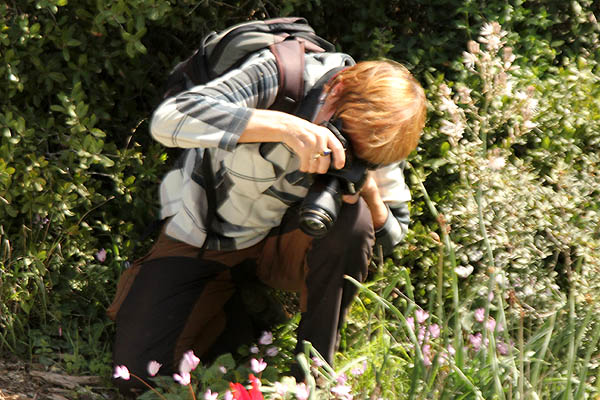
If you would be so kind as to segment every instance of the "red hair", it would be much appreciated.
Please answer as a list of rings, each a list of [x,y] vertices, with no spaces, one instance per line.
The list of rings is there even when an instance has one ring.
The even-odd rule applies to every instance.
[[[406,158],[417,146],[426,118],[426,99],[423,88],[403,65],[389,60],[360,62],[340,72],[333,78],[328,87],[335,92],[336,100],[334,104],[336,117],[341,118],[345,132],[350,136],[356,155],[372,163],[379,164],[389,164]]]

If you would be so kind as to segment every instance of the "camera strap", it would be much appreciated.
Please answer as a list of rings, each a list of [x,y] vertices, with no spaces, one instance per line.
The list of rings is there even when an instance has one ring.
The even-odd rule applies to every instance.
[[[207,215],[205,223],[206,236],[198,257],[202,257],[208,243],[210,234],[212,230],[212,224],[216,210],[216,198],[213,175],[210,150],[206,148],[203,153],[202,162],[202,171],[205,188],[204,186],[207,200]]]
[[[322,104],[321,97],[326,84],[338,73],[346,67],[342,66],[331,69],[320,78],[317,81],[302,100],[295,115],[308,121],[313,122],[321,108]]]

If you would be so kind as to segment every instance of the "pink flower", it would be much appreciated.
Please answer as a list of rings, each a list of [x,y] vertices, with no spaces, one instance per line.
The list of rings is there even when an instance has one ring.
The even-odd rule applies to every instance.
[[[97,252],[95,256],[98,261],[100,262],[104,262],[106,259],[107,251],[103,248]]]
[[[314,356],[312,357],[313,365],[318,368],[324,366],[324,362],[318,357]]]
[[[343,373],[336,376],[336,382],[341,385],[345,385],[348,379],[346,375],[346,374]]]
[[[361,365],[356,367],[351,370],[351,374],[355,376],[359,376],[363,374],[366,370],[367,366],[367,362],[365,359]]]
[[[485,309],[483,308],[477,308],[474,313],[474,317],[477,322],[482,322],[484,321],[485,313]]]
[[[505,342],[498,341],[497,345],[497,349],[500,355],[507,355],[509,349],[508,344],[504,343]]]
[[[278,381],[279,382],[275,382],[274,387],[275,391],[279,396],[284,397],[288,392],[288,388],[282,383]]]
[[[279,351],[277,347],[275,346],[270,346],[265,352],[266,355],[270,357],[273,357],[277,355]]]
[[[200,359],[196,356],[194,354],[192,350],[188,350],[183,356],[180,362],[179,369],[182,374],[188,373],[194,370],[198,366]]]
[[[346,398],[350,395],[351,388],[349,386],[345,385],[338,384],[338,385],[332,388],[331,387],[331,392],[335,394],[336,396]]]
[[[268,345],[272,344],[273,340],[273,334],[270,332],[265,331],[262,335],[259,340],[259,344],[264,345]]]
[[[417,318],[417,322],[420,324],[424,323],[429,317],[429,313],[421,309],[417,309],[415,312],[416,318]]]
[[[296,396],[297,400],[307,400],[309,396],[309,389],[304,383],[300,383],[296,385]]]
[[[219,371],[223,374],[227,373],[227,368],[224,366],[219,366]]]
[[[229,390],[227,390],[224,395],[224,400],[233,400],[233,395],[231,391]]]
[[[426,334],[426,328],[424,327],[420,327],[419,330],[417,337],[418,340],[421,345],[425,340],[427,335]]]
[[[493,332],[494,331],[496,326],[496,322],[494,318],[493,317],[489,317],[487,323],[486,322],[486,327],[489,331]]]
[[[250,360],[252,372],[257,373],[257,374],[261,372],[266,368],[267,364],[262,358],[258,360],[254,358]]]
[[[257,354],[259,352],[259,348],[255,345],[254,345],[249,348],[251,349],[249,349],[252,354]]]
[[[116,366],[115,369],[113,377],[116,378],[120,378],[125,380],[129,380],[130,378],[130,374],[126,366],[122,365],[120,366]]]
[[[205,392],[204,396],[204,400],[217,400],[218,394],[219,393],[215,392],[214,393],[209,389]]]
[[[479,333],[474,334],[470,334],[468,337],[469,342],[475,351],[477,351],[481,348],[482,342],[482,334],[478,332]]]
[[[431,366],[432,364],[432,360],[433,356],[431,350],[431,346],[428,344],[427,344],[422,347],[423,358],[425,366]]]
[[[456,353],[456,351],[452,345],[448,345],[447,349],[448,353],[450,356],[454,356]]]
[[[181,384],[182,385],[189,385],[191,381],[191,376],[189,372],[182,372],[181,375],[176,373],[176,374],[173,375],[174,380]]]
[[[412,328],[414,327],[414,318],[412,317],[407,317],[406,320],[407,324]]]
[[[156,361],[150,361],[147,367],[148,374],[151,376],[155,376],[158,372],[162,365]]]
[[[429,333],[430,333],[432,339],[435,339],[439,337],[441,332],[441,329],[439,325],[434,323],[435,324],[430,325],[429,329]]]

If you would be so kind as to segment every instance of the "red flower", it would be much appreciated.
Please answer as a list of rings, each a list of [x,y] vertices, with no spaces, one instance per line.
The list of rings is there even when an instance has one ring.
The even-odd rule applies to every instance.
[[[252,387],[249,392],[248,392],[244,386],[239,383],[230,383],[230,387],[233,395],[233,400],[265,400],[260,389],[260,383],[259,379],[252,374],[248,375],[252,385]]]

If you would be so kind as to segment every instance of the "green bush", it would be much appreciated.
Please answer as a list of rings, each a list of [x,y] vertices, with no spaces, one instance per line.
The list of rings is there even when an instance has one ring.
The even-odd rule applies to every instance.
[[[406,63],[424,85],[430,102],[428,126],[407,173],[413,192],[411,233],[386,264],[387,276],[376,282],[401,310],[405,304],[397,289],[412,281],[415,302],[425,308],[447,310],[447,320],[458,338],[459,314],[480,306],[492,275],[501,290],[491,311],[506,312],[513,337],[521,320],[534,339],[539,316],[556,315],[561,327],[574,327],[565,322],[565,305],[569,300],[577,311],[600,304],[598,209],[600,194],[598,175],[600,118],[598,71],[599,40],[593,0],[549,1],[393,0],[389,1],[283,0],[275,4],[254,0],[243,2],[140,0],[105,1],[26,0],[0,4],[0,164],[0,349],[51,363],[57,362],[57,353],[65,354],[63,361],[70,371],[105,372],[110,368],[110,350],[113,325],[104,315],[120,272],[152,242],[143,233],[156,216],[156,188],[175,155],[152,142],[147,132],[149,116],[161,98],[165,74],[178,61],[187,56],[203,34],[246,19],[291,15],[305,16],[319,33],[358,59],[388,57]],[[508,51],[495,54],[493,70],[475,72],[464,64],[466,44],[479,38],[481,28],[493,20],[500,23],[515,60]],[[413,362],[397,355],[408,350],[396,345],[372,350],[386,358],[391,351],[399,371]],[[344,335],[345,350],[352,351],[363,322],[357,312],[357,318]],[[473,268],[472,275],[457,282],[452,261],[460,268]],[[377,382],[393,385],[391,376],[377,375]],[[408,372],[401,374],[399,385],[410,385]],[[464,129],[464,136],[450,135],[459,123]],[[502,168],[489,168],[490,160],[506,162]],[[375,343],[393,340],[382,334]],[[472,102],[463,102],[468,88]],[[509,58],[511,70],[502,71]]]

